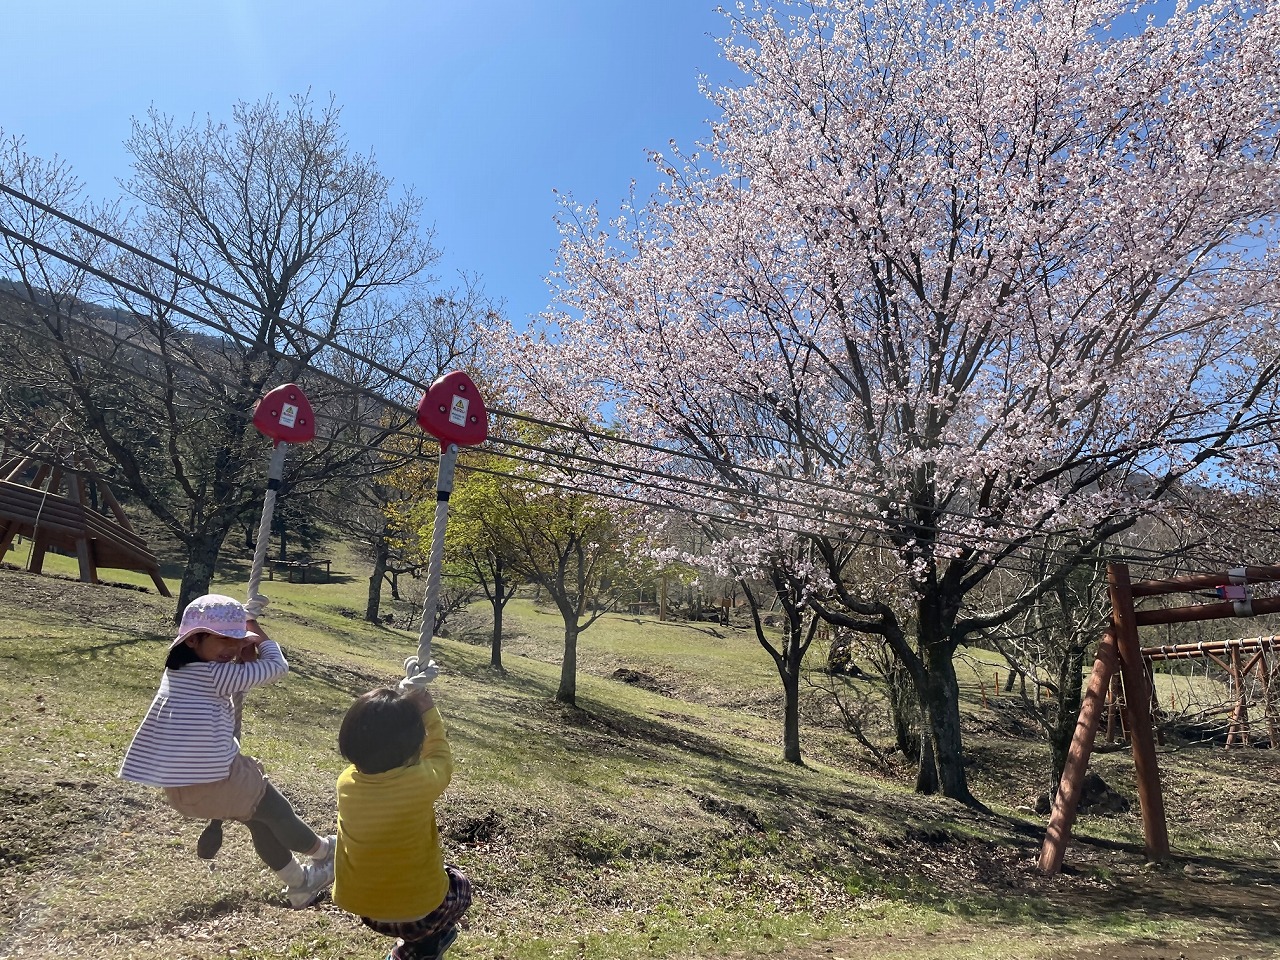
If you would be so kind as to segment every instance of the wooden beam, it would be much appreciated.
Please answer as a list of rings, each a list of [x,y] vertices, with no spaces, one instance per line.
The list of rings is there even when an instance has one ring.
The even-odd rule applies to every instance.
[[[1197,643],[1174,644],[1157,647],[1144,647],[1142,651],[1144,658],[1154,662],[1171,659],[1201,658],[1211,654],[1224,653],[1237,645],[1242,652],[1260,651],[1274,649],[1278,643],[1278,638],[1274,636],[1220,640]]]
[[[1058,789],[1054,799],[1049,822],[1037,867],[1041,874],[1051,876],[1059,872],[1078,809],[1081,788],[1106,704],[1108,690],[1118,665],[1117,643],[1114,629],[1108,629],[1100,640],[1092,673],[1084,697]]]
[[[1232,581],[1229,570],[1219,573],[1198,574],[1161,580],[1138,581],[1131,585],[1132,595],[1136,598],[1141,597],[1190,592],[1196,590],[1228,585]],[[1250,583],[1268,582],[1280,579],[1280,565],[1244,567],[1245,582]]]
[[[1137,626],[1192,622],[1219,619],[1238,618],[1234,602],[1230,600],[1216,603],[1139,611],[1135,614]],[[1280,612],[1280,596],[1255,599],[1251,602],[1252,615],[1268,613]]]
[[[1140,646],[1127,565],[1114,563],[1107,566],[1108,587],[1112,605],[1112,623],[1116,636],[1129,716],[1130,739],[1135,765],[1139,798],[1142,811],[1146,852],[1149,858],[1157,862],[1167,860],[1169,856],[1167,828],[1150,711],[1150,696]]]

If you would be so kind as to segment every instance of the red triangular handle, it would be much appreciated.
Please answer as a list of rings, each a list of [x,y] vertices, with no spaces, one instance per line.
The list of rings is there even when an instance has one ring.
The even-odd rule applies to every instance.
[[[465,372],[455,371],[437,378],[430,386],[417,407],[417,422],[423,430],[440,440],[442,445],[475,446],[487,438],[487,411],[477,388]]]
[[[253,424],[258,430],[277,444],[283,442],[296,444],[311,441],[315,435],[315,419],[310,403],[297,384],[289,383],[272,390],[257,403],[253,417]]]

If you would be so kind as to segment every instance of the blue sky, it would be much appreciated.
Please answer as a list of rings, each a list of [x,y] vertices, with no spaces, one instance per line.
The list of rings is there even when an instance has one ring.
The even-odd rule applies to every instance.
[[[95,200],[118,196],[116,181],[129,173],[124,147],[132,117],[144,115],[150,104],[179,119],[228,118],[233,102],[311,91],[318,101],[333,93],[343,108],[343,127],[356,151],[372,149],[383,172],[421,195],[445,256],[439,271],[447,282],[461,269],[480,273],[490,294],[504,299],[516,321],[546,306],[545,277],[555,258],[555,189],[614,213],[634,177],[646,191],[655,183],[644,150],[704,139],[712,108],[697,88],[700,73],[719,83],[733,78],[714,40],[727,30],[713,0],[362,0],[190,0],[181,4],[168,0],[40,0],[5,4],[6,51],[0,66],[0,130],[25,136],[30,153],[67,160]]]

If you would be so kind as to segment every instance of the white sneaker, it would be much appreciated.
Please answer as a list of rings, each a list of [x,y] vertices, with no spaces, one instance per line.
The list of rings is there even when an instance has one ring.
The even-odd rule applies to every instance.
[[[301,884],[287,888],[286,893],[293,909],[302,909],[312,904],[330,889],[334,876],[333,859],[323,861],[317,861],[302,868],[305,875]]]
[[[329,835],[323,838],[326,845],[325,851],[319,856],[312,858],[312,863],[317,865],[324,864],[328,864],[331,870],[336,853],[336,835]]]

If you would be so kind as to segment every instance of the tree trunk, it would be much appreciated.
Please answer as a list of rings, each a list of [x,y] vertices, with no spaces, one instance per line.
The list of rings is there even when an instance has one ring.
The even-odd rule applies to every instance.
[[[210,587],[225,531],[207,531],[194,535],[188,548],[188,562],[183,572],[175,615],[175,622],[180,620],[182,612],[191,601],[210,592]]]
[[[365,616],[366,621],[374,623],[379,622],[380,614],[380,600],[383,581],[386,573],[389,551],[386,541],[381,537],[376,537],[374,541],[374,563],[373,570],[369,578]]]
[[[896,745],[906,759],[919,763],[921,757],[921,747],[919,697],[911,681],[910,673],[900,661],[895,658],[890,661],[887,678],[888,698],[891,720],[894,728]]]
[[[502,659],[502,631],[503,611],[506,603],[505,590],[506,579],[500,565],[495,568],[492,596],[493,624],[491,640],[491,667],[499,670],[503,670]]]
[[[784,693],[784,761],[798,765],[803,765],[800,742],[799,717],[799,662],[792,663],[791,660],[797,660],[796,651],[799,645],[799,640],[793,641],[788,651],[787,663],[781,677]]]
[[[1056,704],[1056,713],[1050,735],[1050,741],[1052,768],[1051,789],[1055,789],[1060,782],[1070,748],[1082,703],[1083,671],[1084,650],[1074,644],[1065,653],[1059,665],[1058,691],[1059,695]]]
[[[954,649],[951,643],[939,642],[930,643],[921,637],[921,647],[924,670],[924,687],[920,692],[925,722],[923,734],[928,738],[931,751],[921,750],[921,771],[917,787],[926,782],[926,754],[930,752],[938,789],[944,796],[971,806],[980,806],[969,791],[963,753],[958,684],[954,668]]]
[[[576,663],[577,643],[579,630],[576,617],[572,619],[565,615],[565,643],[560,684],[555,696],[555,700],[576,707]]]
[[[939,792],[939,780],[934,756],[933,741],[932,737],[921,731],[918,741],[917,779],[915,785],[915,791],[923,795],[932,795]]]

